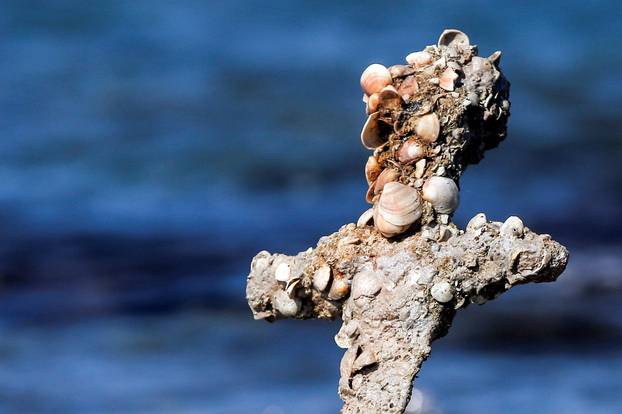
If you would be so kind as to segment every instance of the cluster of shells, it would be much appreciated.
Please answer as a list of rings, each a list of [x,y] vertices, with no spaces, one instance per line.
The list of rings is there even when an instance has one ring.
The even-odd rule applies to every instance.
[[[368,117],[361,133],[362,144],[374,153],[366,162],[365,173],[369,187],[365,199],[374,207],[362,214],[358,224],[363,227],[373,220],[375,227],[387,238],[404,233],[415,225],[437,222],[447,224],[459,203],[459,178],[468,164],[479,162],[485,150],[496,147],[505,136],[509,107],[509,84],[498,69],[501,53],[497,51],[487,58],[477,56],[477,46],[471,45],[468,36],[459,30],[447,29],[441,35],[437,44],[406,55],[406,63],[387,67],[380,64],[373,64],[366,68],[361,77],[361,85]]]

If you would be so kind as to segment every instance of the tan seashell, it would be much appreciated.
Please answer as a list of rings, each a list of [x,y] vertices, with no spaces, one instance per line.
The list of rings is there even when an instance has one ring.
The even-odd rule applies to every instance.
[[[383,189],[387,183],[397,181],[401,175],[399,171],[391,168],[387,168],[381,172],[377,179],[375,183],[374,190],[374,195],[379,194]]]
[[[380,165],[376,157],[372,155],[373,156],[369,156],[365,166],[365,173],[368,185],[369,184],[376,181],[382,170]]]
[[[425,159],[420,159],[422,160],[417,161],[415,165],[415,177],[420,180],[423,176],[425,172],[426,165],[427,163]]]
[[[397,182],[391,182],[386,184],[375,208],[374,217],[374,223],[377,229],[386,237],[391,237],[401,233],[408,229],[411,225],[421,217],[422,211],[421,199],[418,192],[413,188]]]
[[[406,56],[406,60],[408,64],[412,65],[418,68],[424,67],[430,65],[433,61],[433,56],[429,53],[425,51],[419,51],[417,52],[413,52]]]
[[[331,300],[338,300],[344,297],[349,294],[350,288],[350,281],[340,278],[334,278],[334,279],[328,294],[328,298]]]
[[[442,214],[450,214],[455,211],[459,204],[459,191],[455,182],[449,178],[437,176],[432,176],[427,180],[422,189],[422,197],[431,204],[435,211]]]
[[[400,148],[397,153],[398,160],[403,163],[408,164],[416,162],[420,160],[425,157],[426,153],[425,147],[417,140],[413,138],[411,138],[404,143]]]
[[[370,115],[363,127],[361,134],[361,143],[368,149],[374,149],[384,144],[387,140],[387,135],[390,130],[390,126],[384,122],[380,120],[380,114],[376,112]]]
[[[391,85],[384,88],[379,94],[379,100],[378,107],[385,109],[398,110],[400,109],[402,104],[402,100],[400,95],[395,88]]]
[[[360,83],[363,91],[369,95],[379,92],[386,86],[392,84],[392,78],[390,72],[385,66],[378,64],[372,64],[364,70],[361,76]]]
[[[456,29],[447,29],[442,32],[439,38],[437,43],[439,47],[449,47],[462,48],[470,46],[470,41],[467,35],[461,31]]]
[[[366,111],[368,115],[378,111],[378,106],[380,102],[380,97],[379,93],[375,93],[370,96],[369,97],[366,104]]]
[[[368,225],[371,220],[372,220],[373,216],[373,209],[371,208],[362,213],[357,222],[356,226],[359,228],[362,228]]]
[[[365,198],[366,202],[373,204],[375,195],[375,187],[376,183],[374,182],[373,182],[369,185]]]
[[[451,68],[446,68],[439,78],[439,86],[443,89],[449,91],[453,91],[455,87],[455,83],[458,78],[458,74]]]
[[[434,142],[438,138],[440,130],[440,123],[438,117],[435,113],[431,113],[423,116],[418,120],[415,128],[415,132],[418,137],[422,140],[426,142],[430,143]]]
[[[404,79],[404,80],[400,85],[398,89],[398,93],[405,99],[410,99],[418,92],[419,88],[416,77],[415,76],[411,76]]]
[[[321,265],[315,272],[313,278],[313,286],[316,290],[320,291],[324,291],[327,287],[330,281],[331,277],[331,270],[330,266],[326,265]]]
[[[354,277],[352,281],[351,294],[352,298],[356,299],[362,296],[373,297],[382,289],[382,284],[380,279],[376,273],[370,270],[362,270],[361,272],[357,273]]]

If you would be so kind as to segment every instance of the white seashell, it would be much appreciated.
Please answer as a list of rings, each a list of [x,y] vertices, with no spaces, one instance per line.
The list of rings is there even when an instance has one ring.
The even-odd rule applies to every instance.
[[[379,119],[380,115],[377,111],[370,115],[363,127],[361,134],[361,141],[364,147],[371,150],[383,145],[387,140],[387,132],[389,128],[389,125]]]
[[[327,297],[331,300],[338,300],[344,297],[349,294],[350,288],[350,281],[340,278],[335,278],[332,284]]]
[[[453,289],[451,285],[445,281],[435,283],[431,289],[431,294],[434,299],[441,303],[447,303],[453,299]]]
[[[524,225],[521,219],[515,216],[511,216],[500,226],[500,234],[503,236],[513,237],[518,238],[523,236],[524,229]]]
[[[426,142],[430,143],[434,142],[438,138],[440,130],[440,124],[438,116],[434,113],[430,113],[425,115],[418,119],[415,129],[416,135],[422,140]]]
[[[278,311],[281,315],[287,317],[291,317],[296,316],[300,307],[300,303],[298,299],[290,298],[286,292],[282,290],[278,290],[274,295],[273,300],[273,305],[274,309]]]
[[[431,64],[433,60],[433,56],[429,53],[425,51],[420,51],[414,52],[406,56],[406,60],[408,64],[412,65],[416,68],[419,68],[427,66]]]
[[[287,293],[289,297],[294,297],[297,290],[301,283],[301,279],[295,279],[288,281],[286,288],[286,293]]]
[[[426,164],[426,160],[424,159],[420,159],[415,165],[415,177],[418,179],[422,178],[425,172]]]
[[[478,213],[472,218],[471,218],[466,227],[466,231],[469,232],[473,232],[478,229],[484,226],[487,222],[487,218],[485,214],[483,213]]]
[[[372,220],[373,216],[373,208],[371,208],[362,213],[357,222],[357,227],[362,228],[368,225],[368,223]]]
[[[352,292],[351,296],[355,299],[364,296],[369,297],[373,297],[380,291],[382,287],[381,280],[375,272],[367,270],[363,270],[355,275],[352,282]]]
[[[397,153],[398,160],[403,163],[408,164],[416,162],[425,157],[426,153],[425,147],[419,142],[415,139],[409,139],[400,148]]]
[[[291,273],[290,265],[287,263],[280,263],[277,267],[275,271],[275,279],[280,282],[286,282],[289,280]]]
[[[353,341],[358,335],[358,322],[351,320],[343,323],[339,331],[334,338],[336,343],[340,348],[347,349],[352,345]]]
[[[380,164],[375,156],[369,156],[365,166],[365,173],[368,185],[377,180],[382,170]]]
[[[442,32],[439,38],[437,43],[439,47],[447,47],[462,48],[467,47],[471,44],[467,35],[461,31],[456,29],[447,29]]]
[[[496,51],[488,57],[488,60],[498,67],[500,63],[502,52],[500,51]]]
[[[386,237],[392,237],[405,231],[416,221],[421,217],[422,213],[421,199],[417,190],[413,188],[397,182],[390,182],[385,185],[379,200],[374,210],[374,223],[377,229]]]
[[[442,214],[450,214],[455,211],[459,204],[459,191],[457,186],[454,181],[446,177],[432,176],[427,180],[422,189],[422,195],[423,199],[431,203],[435,211]]]
[[[451,68],[446,68],[439,78],[439,86],[443,89],[449,91],[453,91],[455,87],[455,83],[458,78],[458,74]]]
[[[392,78],[388,69],[384,66],[380,64],[372,64],[363,71],[360,81],[361,86],[364,92],[369,95],[379,92],[386,86],[392,84]]]
[[[256,255],[253,259],[251,263],[251,272],[256,272],[260,273],[266,270],[271,263],[271,256],[269,252],[263,250]]]
[[[331,270],[330,266],[326,265],[321,265],[315,272],[313,278],[313,285],[316,290],[320,291],[324,291],[327,287],[330,281],[331,275]]]

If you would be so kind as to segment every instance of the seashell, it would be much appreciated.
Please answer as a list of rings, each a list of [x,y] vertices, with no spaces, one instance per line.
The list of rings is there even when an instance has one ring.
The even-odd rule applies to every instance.
[[[369,95],[379,92],[386,86],[392,84],[392,78],[388,69],[384,66],[380,64],[371,64],[362,73],[360,81],[361,86],[364,92]]]
[[[400,176],[400,172],[396,170],[391,168],[387,168],[381,172],[376,181],[374,187],[374,195],[381,193],[383,189],[387,183],[397,181]]]
[[[447,47],[462,48],[467,47],[471,44],[467,35],[461,31],[456,29],[447,29],[442,32],[439,38],[437,43],[439,47]]]
[[[368,149],[374,149],[384,144],[387,140],[387,136],[390,126],[384,122],[380,120],[380,114],[377,112],[371,114],[364,125],[361,134],[361,140],[363,145]]]
[[[362,296],[373,297],[380,291],[382,287],[381,280],[375,272],[368,270],[363,270],[355,275],[352,282],[352,292],[351,296],[356,299]]]
[[[437,176],[432,176],[427,180],[422,189],[422,197],[432,205],[435,211],[442,214],[450,214],[455,211],[459,204],[459,191],[455,182],[449,178]]]
[[[350,321],[343,323],[339,331],[334,338],[336,343],[340,348],[347,349],[352,345],[353,341],[358,335],[358,321]]]
[[[440,124],[438,116],[434,113],[430,113],[423,116],[418,120],[415,128],[415,132],[418,137],[422,140],[426,142],[430,143],[434,142],[438,138],[440,130]]]
[[[276,311],[283,316],[288,317],[294,317],[298,312],[300,308],[300,303],[298,299],[290,298],[286,292],[281,290],[275,292],[273,299],[273,306]]]
[[[375,190],[375,182],[373,182],[369,185],[365,198],[366,202],[373,204],[374,200],[374,196],[376,195]]]
[[[414,66],[414,67],[419,68],[424,67],[430,65],[433,61],[433,56],[429,53],[425,51],[417,51],[419,52],[414,52],[407,55],[406,58],[407,63]]]
[[[371,208],[362,213],[357,222],[356,226],[360,228],[362,228],[368,225],[368,223],[372,220],[373,216],[373,209]]]
[[[379,94],[379,101],[377,106],[385,109],[400,110],[402,103],[402,99],[400,95],[395,88],[391,85],[384,88]]]
[[[478,229],[484,226],[487,222],[487,218],[485,214],[483,213],[478,213],[472,218],[471,218],[466,227],[466,231],[469,232],[473,232]]]
[[[378,106],[380,102],[380,96],[378,93],[374,93],[367,99],[366,106],[366,113],[369,115],[373,113],[378,111]]]
[[[295,296],[296,291],[300,285],[302,280],[298,279],[294,279],[296,280],[290,280],[287,284],[286,288],[286,292],[291,299]]]
[[[452,300],[454,295],[452,286],[446,281],[442,281],[437,283],[432,286],[431,290],[431,294],[433,298],[437,301],[441,303],[446,303]]]
[[[287,263],[280,263],[277,267],[275,271],[275,279],[280,282],[286,282],[289,280],[291,272],[290,265]]]
[[[446,68],[439,78],[439,86],[443,89],[449,91],[454,91],[455,83],[458,78],[458,74],[451,68]]]
[[[518,238],[523,236],[524,229],[524,225],[521,219],[515,216],[511,216],[500,226],[500,234],[503,236]]]
[[[425,147],[419,142],[415,139],[411,138],[404,143],[400,148],[397,153],[398,160],[403,163],[408,164],[418,161],[425,157],[426,153]]]
[[[368,349],[364,349],[361,353],[355,360],[352,365],[351,372],[355,372],[359,371],[364,368],[372,365],[378,362],[377,358],[373,351]]]
[[[367,161],[365,168],[365,173],[368,184],[370,184],[375,181],[376,181],[382,170],[380,164],[375,156],[370,156]]]
[[[377,229],[386,237],[392,237],[405,231],[416,221],[421,217],[422,213],[421,199],[418,192],[413,188],[397,182],[390,182],[385,185],[382,193],[374,211],[374,223]]]
[[[415,170],[414,174],[417,179],[421,179],[423,176],[425,172],[426,164],[426,160],[424,159],[420,159],[422,160],[417,161],[415,165]]]
[[[330,281],[331,277],[331,270],[330,266],[326,265],[321,265],[315,272],[313,276],[313,286],[316,290],[320,291],[324,291],[327,287]]]
[[[502,52],[500,51],[496,51],[488,57],[488,60],[498,67],[500,63]]]
[[[344,297],[349,294],[350,288],[350,281],[340,278],[335,278],[331,286],[328,295],[329,300],[338,300]]]
[[[398,93],[405,99],[409,99],[417,93],[419,89],[419,84],[418,86],[417,80],[415,76],[410,76],[405,79],[400,85],[398,89]]]

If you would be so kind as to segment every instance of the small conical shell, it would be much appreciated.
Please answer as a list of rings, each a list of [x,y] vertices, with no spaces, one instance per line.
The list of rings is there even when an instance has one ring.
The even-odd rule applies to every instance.
[[[438,47],[467,47],[471,44],[467,35],[461,31],[456,29],[447,29],[443,31],[438,40]]]
[[[380,165],[376,157],[372,155],[373,156],[369,156],[367,162],[365,166],[365,173],[368,185],[377,180],[382,170]]]
[[[389,125],[379,120],[380,114],[377,112],[371,114],[364,125],[361,134],[361,143],[368,149],[374,149],[382,145],[386,142]]]
[[[422,144],[415,139],[411,138],[404,143],[400,148],[397,153],[398,160],[403,163],[408,164],[416,162],[425,157],[426,153],[425,148]]]
[[[429,53],[425,51],[420,51],[414,52],[406,56],[406,60],[408,64],[415,66],[413,67],[419,68],[424,67],[430,65],[433,61],[433,56]]]
[[[400,175],[399,171],[391,168],[386,168],[388,169],[383,170],[380,174],[375,182],[374,189],[374,195],[379,193],[383,191],[383,189],[387,183],[395,181],[399,179]]]
[[[416,135],[424,141],[430,143],[434,142],[438,138],[440,130],[440,123],[438,117],[435,113],[431,113],[423,116],[418,120],[416,125],[415,130]]]
[[[379,92],[386,86],[390,85],[392,82],[392,78],[390,72],[385,66],[378,64],[372,64],[365,69],[361,76],[360,83],[364,92],[369,95]]]
[[[435,211],[441,214],[450,214],[455,211],[459,204],[459,191],[455,182],[449,178],[437,176],[432,176],[427,180],[422,189],[422,197],[431,204]]]

